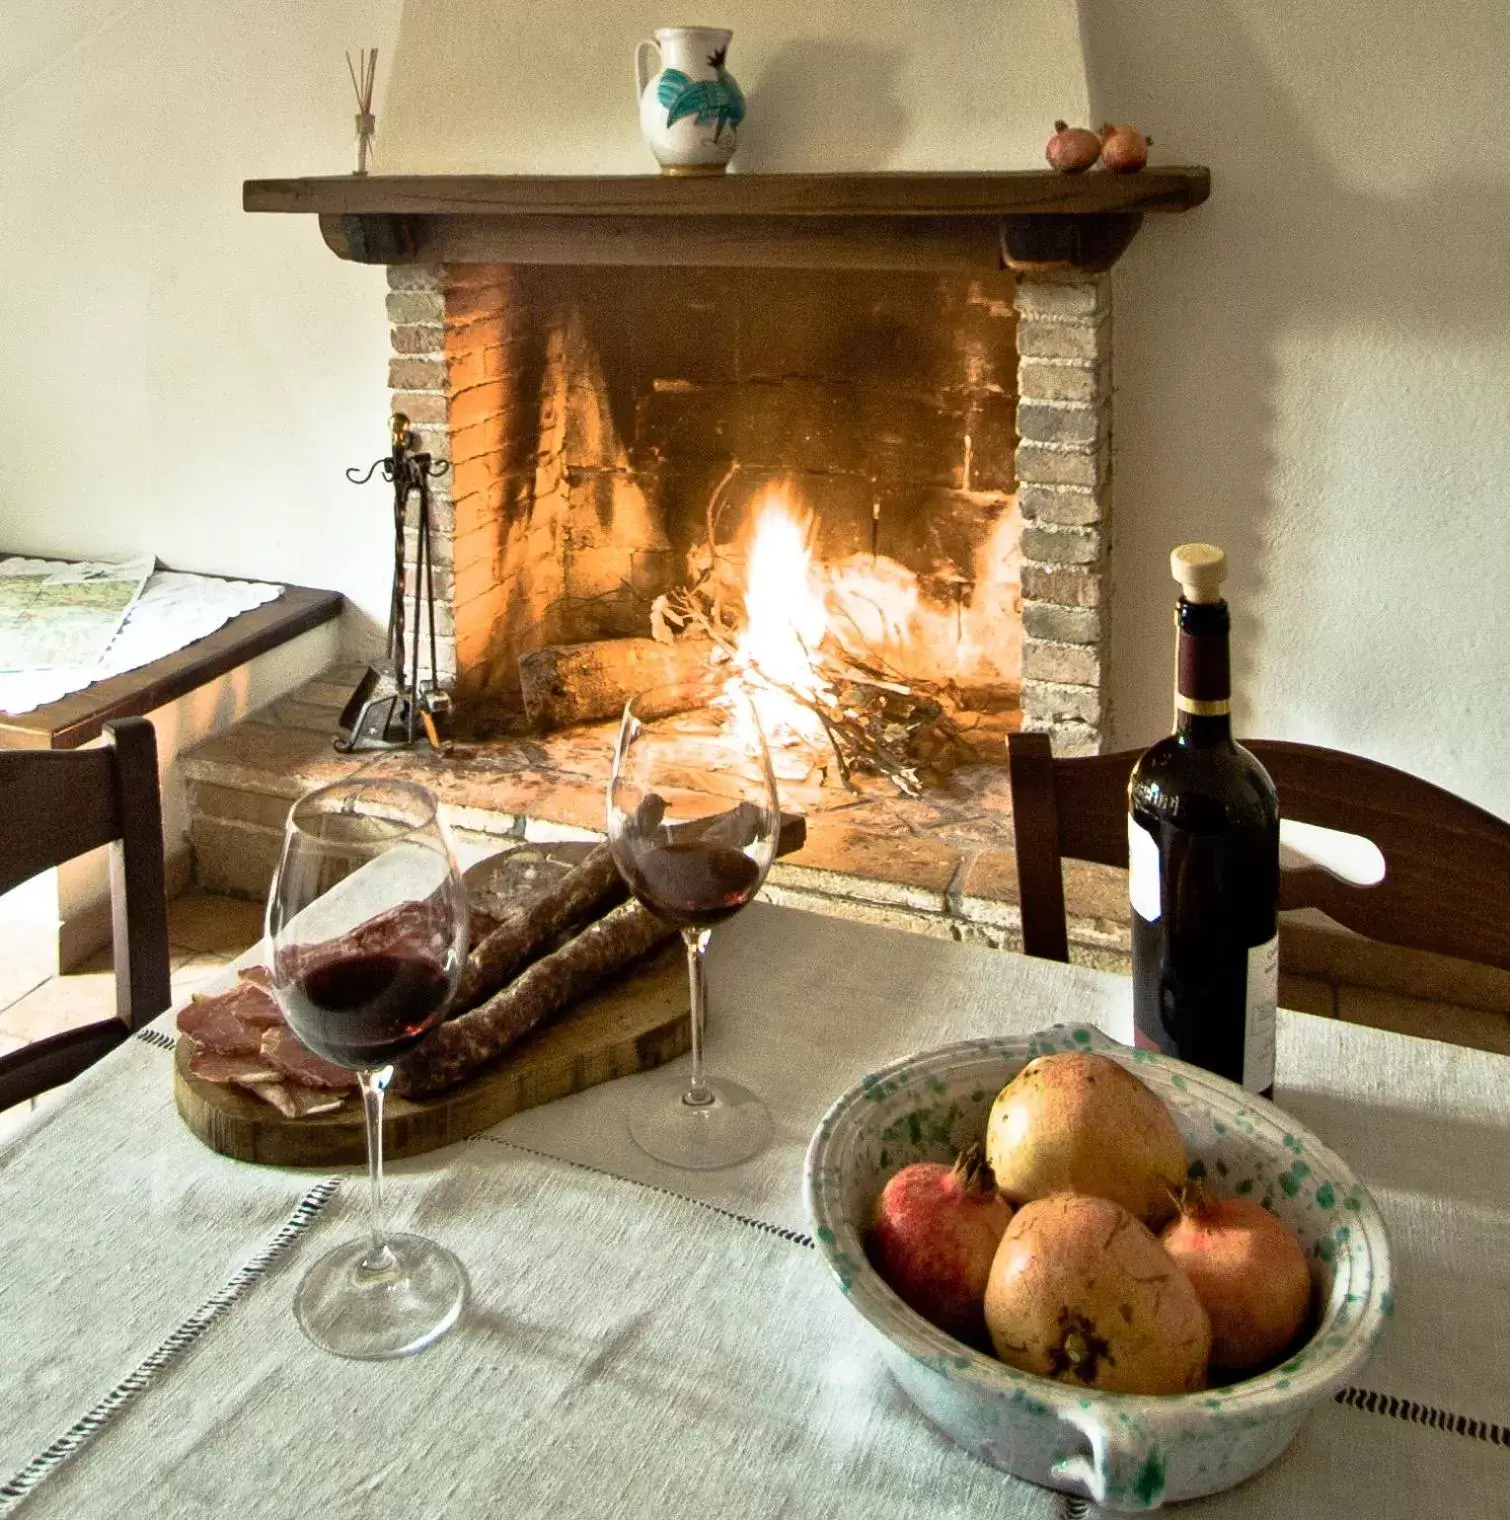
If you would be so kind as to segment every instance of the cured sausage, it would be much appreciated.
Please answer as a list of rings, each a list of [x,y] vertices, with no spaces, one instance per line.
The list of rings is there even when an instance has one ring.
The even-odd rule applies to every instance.
[[[527,968],[508,986],[475,1009],[439,1026],[417,1050],[396,1066],[394,1089],[407,1096],[424,1096],[455,1085],[490,1063],[541,1022],[677,933],[675,929],[655,917],[638,902],[628,902],[588,926],[558,950]]]
[[[506,916],[470,953],[452,1002],[453,1018],[466,1012],[510,982],[527,964],[558,937],[607,912],[629,896],[606,843],[595,847],[584,860],[527,906]]]

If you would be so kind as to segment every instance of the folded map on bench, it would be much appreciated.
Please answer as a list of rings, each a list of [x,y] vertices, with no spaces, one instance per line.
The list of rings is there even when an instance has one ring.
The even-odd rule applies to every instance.
[[[14,558],[0,562],[0,671],[37,671],[94,666],[105,654],[155,568],[155,560],[150,555],[125,562],[64,562]]]
[[[152,569],[155,561],[146,558],[118,565],[78,564],[14,557],[0,561],[0,713],[22,715],[105,679],[145,666],[213,633],[228,620],[280,596],[283,586]],[[109,575],[63,578],[65,572],[102,571]],[[17,664],[18,656],[34,656],[34,664]]]

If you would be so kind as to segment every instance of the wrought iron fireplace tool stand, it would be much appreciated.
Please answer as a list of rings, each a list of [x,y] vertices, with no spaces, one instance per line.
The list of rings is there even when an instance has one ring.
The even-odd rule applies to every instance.
[[[429,481],[444,475],[450,466],[415,448],[416,439],[406,415],[397,412],[391,419],[392,452],[360,474],[354,467],[345,472],[352,484],[366,484],[378,471],[394,488],[394,564],[385,656],[383,662],[368,667],[342,712],[335,747],[341,751],[405,748],[424,738],[438,753],[443,747],[442,732],[450,722],[450,697],[439,684],[435,626],[435,605]],[[417,536],[412,625],[406,630],[404,576],[406,514],[410,493],[417,495]],[[422,683],[420,677],[422,596],[428,637],[428,678]]]

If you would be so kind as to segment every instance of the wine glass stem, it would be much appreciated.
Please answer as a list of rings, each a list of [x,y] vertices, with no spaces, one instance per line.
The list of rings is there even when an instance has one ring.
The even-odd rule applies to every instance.
[[[705,953],[710,937],[709,929],[687,928],[682,931],[687,953],[691,998],[690,1017],[692,1068],[690,1085],[682,1100],[686,1105],[702,1107],[713,1103],[715,1097],[705,1083],[703,1060],[703,1042],[706,1020],[707,995]]]
[[[392,1268],[395,1260],[387,1244],[382,1205],[382,1122],[384,1097],[395,1070],[391,1064],[380,1068],[358,1072],[363,1099],[367,1138],[370,1191],[370,1220],[371,1242],[368,1254],[361,1262],[363,1272],[382,1272]]]

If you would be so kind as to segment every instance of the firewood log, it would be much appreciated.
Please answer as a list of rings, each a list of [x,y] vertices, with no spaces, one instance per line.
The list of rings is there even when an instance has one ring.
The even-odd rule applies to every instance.
[[[519,656],[518,665],[526,714],[537,730],[543,733],[572,725],[618,717],[629,697],[654,688],[695,681],[708,674],[709,643],[687,640],[667,645],[648,638],[621,638],[547,647]],[[658,715],[669,716],[673,708]]]

